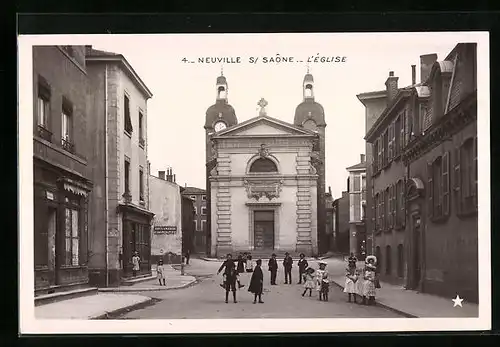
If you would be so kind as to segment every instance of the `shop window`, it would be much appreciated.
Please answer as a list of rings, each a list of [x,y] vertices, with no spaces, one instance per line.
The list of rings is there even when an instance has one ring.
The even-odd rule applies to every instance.
[[[70,266],[79,266],[79,243],[80,239],[79,222],[79,211],[75,209],[67,208],[65,210],[65,260],[64,264]]]

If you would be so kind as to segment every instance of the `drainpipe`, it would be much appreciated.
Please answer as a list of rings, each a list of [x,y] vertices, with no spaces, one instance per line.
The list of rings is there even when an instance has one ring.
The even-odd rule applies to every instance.
[[[109,223],[108,216],[109,208],[108,201],[109,197],[108,192],[108,97],[107,93],[108,89],[107,87],[108,77],[108,66],[109,65],[105,64],[104,89],[105,102],[104,109],[104,118],[105,134],[104,138],[105,146],[105,153],[104,157],[105,165],[105,221],[105,236],[104,234],[105,242],[105,286],[108,288],[109,284],[108,247],[108,231]]]

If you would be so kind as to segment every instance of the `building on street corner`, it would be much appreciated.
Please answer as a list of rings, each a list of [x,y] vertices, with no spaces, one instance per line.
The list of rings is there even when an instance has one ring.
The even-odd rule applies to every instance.
[[[79,286],[85,286],[89,283],[88,264],[88,229],[89,195],[92,189],[90,172],[92,167],[89,157],[91,153],[86,131],[92,120],[87,107],[87,97],[88,81],[84,46],[33,46],[33,149],[34,205],[34,271],[35,295],[50,293]]]
[[[182,226],[181,199],[180,188],[175,181],[175,175],[173,175],[170,168],[165,176],[165,171],[158,171],[158,177],[149,174],[149,187],[150,209],[154,216],[151,231],[151,263],[156,264],[161,258],[165,264],[180,263],[182,254]]]
[[[188,251],[191,255],[194,249],[194,245],[195,231],[194,227],[195,217],[195,201],[188,196],[183,194],[185,190],[185,187],[180,187],[181,199],[181,214],[182,222],[181,220],[182,234],[182,253],[184,257]]]
[[[366,166],[365,155],[361,153],[360,158],[361,161],[357,164],[346,168],[349,173],[349,234],[349,253],[354,253],[356,257],[361,260],[365,259],[367,249],[366,226],[365,222],[366,218]]]
[[[406,164],[408,208],[406,230],[408,249],[408,286],[422,291],[451,297],[458,293],[472,302],[478,302],[478,197],[477,184],[478,180],[477,147],[477,43],[460,43],[442,60],[438,60],[435,54],[422,57],[422,86],[412,89],[413,107],[410,136],[403,153],[403,159]]]
[[[184,187],[183,194],[184,196],[188,196],[192,201],[193,199],[195,213],[193,231],[194,229],[193,253],[206,253],[207,225],[207,199],[206,190],[194,187]]]
[[[361,94],[357,97],[366,106],[366,122],[371,124],[366,134],[368,163],[367,176],[368,232],[373,234],[373,253],[378,257],[378,268],[381,279],[390,282],[404,284],[407,288],[445,296],[452,296],[459,292],[471,301],[478,301],[477,138],[477,118],[476,43],[460,43],[442,60],[438,60],[437,54],[420,55],[420,82],[416,83],[416,67],[412,64],[412,85],[398,89],[397,79],[391,71],[386,82],[386,90]]]
[[[87,129],[88,142],[91,147],[92,178],[95,182],[96,187],[91,199],[91,215],[89,235],[89,245],[91,252],[89,259],[89,269],[92,282],[97,286],[117,286],[123,278],[130,278],[133,274],[132,256],[137,252],[140,258],[140,270],[136,275],[141,276],[151,273],[151,224],[153,217],[149,204],[149,170],[147,156],[147,101],[153,95],[122,54],[99,51],[87,45],[85,53],[89,83],[88,94],[92,121]]]

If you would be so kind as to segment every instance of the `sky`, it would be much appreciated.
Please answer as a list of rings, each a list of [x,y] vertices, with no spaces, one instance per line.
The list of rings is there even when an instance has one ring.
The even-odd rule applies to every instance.
[[[365,110],[356,94],[385,89],[385,82],[391,70],[398,77],[400,88],[411,84],[411,64],[417,65],[417,82],[420,82],[420,54],[438,53],[438,60],[444,59],[457,43],[475,41],[471,33],[312,34],[263,34],[113,35],[85,36],[84,42],[98,49],[123,54],[153,94],[147,105],[148,158],[151,163],[151,173],[156,176],[158,171],[171,167],[176,175],[177,184],[205,188],[205,113],[208,107],[215,103],[216,93],[215,81],[222,68],[228,82],[228,100],[235,110],[239,123],[258,115],[257,103],[262,97],[268,101],[267,112],[269,116],[293,123],[295,108],[303,101],[302,84],[307,68],[307,57],[319,57],[319,61],[308,64],[315,81],[315,100],[324,106],[326,124],[326,187],[330,187],[334,198],[340,197],[346,187],[347,167],[357,164],[365,150]],[[240,59],[240,63],[199,63],[197,58],[212,57]],[[294,62],[270,63],[270,57],[294,57]],[[344,62],[321,62],[321,57],[338,57],[345,57]],[[251,57],[258,58],[256,63],[249,62]],[[268,63],[263,63],[263,57],[268,57]],[[184,58],[195,63],[184,62]]]

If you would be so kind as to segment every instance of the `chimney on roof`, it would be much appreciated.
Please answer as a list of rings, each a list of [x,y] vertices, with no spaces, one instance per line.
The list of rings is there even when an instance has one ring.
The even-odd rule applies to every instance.
[[[159,171],[158,173],[158,177],[163,180],[165,180],[165,171]]]
[[[420,71],[421,69],[420,78],[420,82],[424,84],[427,80],[430,74],[433,65],[437,60],[437,55],[438,54],[434,53],[433,54],[421,55],[420,58]]]
[[[176,183],[176,176],[174,173],[173,178],[173,183]]]
[[[360,155],[361,163],[365,163],[365,154],[362,154]]]
[[[415,85],[416,83],[416,65],[411,65],[412,71],[412,85]]]
[[[389,105],[389,103],[396,95],[398,91],[398,80],[399,78],[394,76],[394,72],[390,70],[389,75],[385,83],[387,92],[387,102]]]

